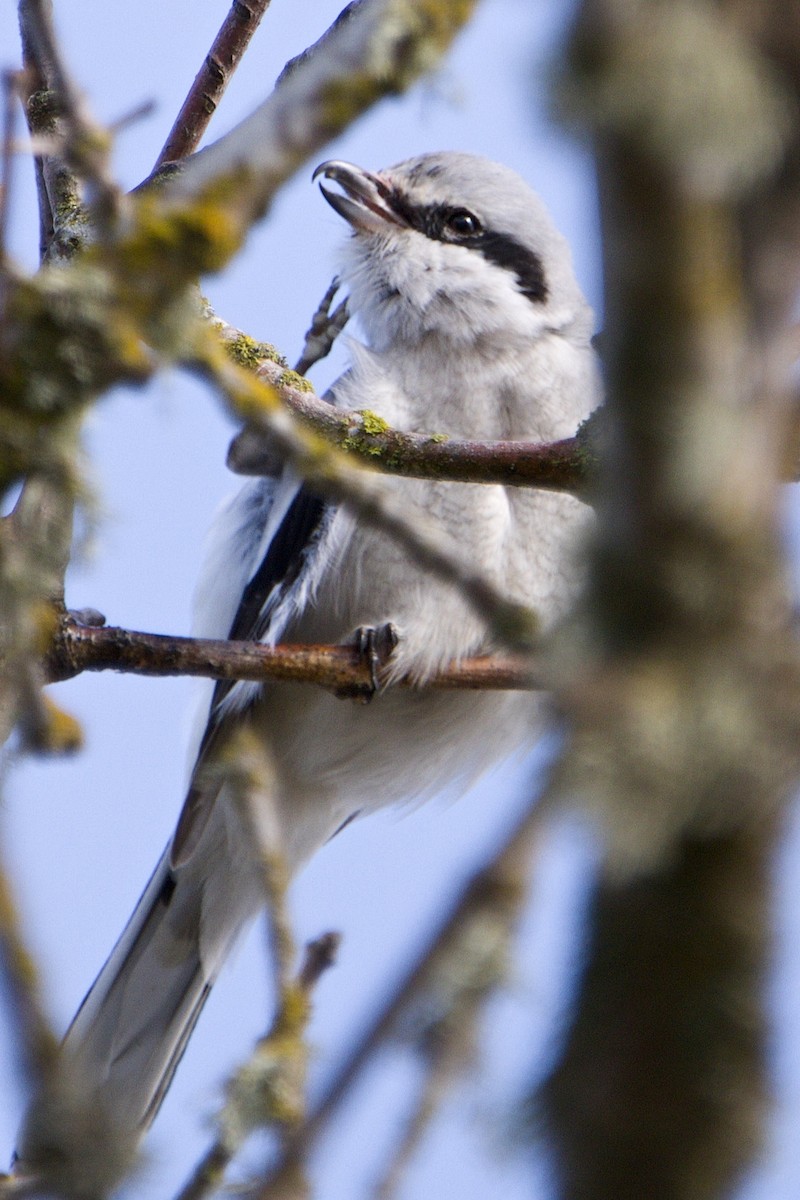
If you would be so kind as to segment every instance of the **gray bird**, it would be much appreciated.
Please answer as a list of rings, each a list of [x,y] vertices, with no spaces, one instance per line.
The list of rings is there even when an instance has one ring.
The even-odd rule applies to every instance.
[[[205,769],[231,730],[245,722],[263,739],[273,778],[262,804],[275,841],[293,871],[354,816],[465,784],[536,731],[537,703],[523,692],[461,693],[386,688],[370,705],[354,705],[307,685],[216,684],[206,690],[196,740],[196,762],[177,829],[125,930],[73,1021],[64,1050],[113,1123],[138,1134],[153,1120],[219,969],[240,931],[265,902],[250,839],[218,775]],[[553,440],[569,436],[598,401],[598,369],[590,342],[593,316],[574,278],[569,250],[535,193],[509,168],[462,153],[434,153],[374,173],[334,160],[317,168],[324,196],[350,226],[340,272],[365,338],[351,345],[351,367],[332,389],[332,402],[345,408],[374,410],[399,430],[445,434],[456,438]],[[198,591],[195,634],[206,637],[254,638],[266,643],[340,643],[364,627],[397,630],[388,679],[409,674],[421,683],[449,662],[492,649],[484,626],[455,590],[427,574],[388,537],[357,521],[345,507],[322,500],[288,468],[250,482],[222,509],[213,528]],[[575,588],[574,545],[587,511],[572,497],[529,489],[385,478],[408,512],[433,519],[458,550],[513,599],[536,609],[546,627],[562,613]]]

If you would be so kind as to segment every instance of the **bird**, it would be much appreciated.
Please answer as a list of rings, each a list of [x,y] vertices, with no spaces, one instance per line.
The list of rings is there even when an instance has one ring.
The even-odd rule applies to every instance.
[[[315,493],[288,464],[275,463],[272,474],[248,480],[216,516],[197,590],[194,635],[290,643],[339,643],[355,637],[389,647],[379,694],[361,705],[302,683],[209,682],[203,693],[185,802],[176,829],[131,918],[67,1032],[62,1051],[113,1123],[139,1139],[159,1109],[207,996],[238,934],[265,904],[261,868],[223,773],[208,769],[233,732],[245,727],[259,739],[271,768],[264,803],[276,843],[291,874],[351,820],[392,804],[462,789],[488,767],[537,734],[541,706],[529,693],[426,690],[422,685],[448,663],[493,650],[492,636],[456,588],[431,576],[405,549],[340,504]],[[593,314],[575,278],[569,248],[538,196],[514,170],[474,154],[429,152],[374,172],[341,160],[326,161],[314,173],[325,199],[348,226],[338,271],[362,335],[350,343],[350,365],[327,395],[334,406],[372,410],[398,430],[478,440],[521,439],[543,442],[570,436],[599,401],[600,377],[592,342]],[[579,542],[586,528],[587,508],[575,497],[542,490],[386,476],[384,485],[401,500],[410,518],[432,520],[458,553],[477,565],[510,599],[534,608],[545,630],[564,615],[579,585]],[[419,688],[392,688],[400,677],[410,677]],[[23,1137],[22,1160],[36,1156]]]

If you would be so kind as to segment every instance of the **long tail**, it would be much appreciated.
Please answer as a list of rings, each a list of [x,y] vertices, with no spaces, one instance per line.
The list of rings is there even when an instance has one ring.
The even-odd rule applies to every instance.
[[[261,895],[256,878],[238,856],[231,857],[232,846],[219,822],[213,822],[193,862],[177,869],[171,868],[169,848],[162,856],[127,926],[80,1007],[63,1043],[64,1066],[81,1109],[95,1113],[99,1122],[132,1149],[158,1112],[209,992],[238,932],[257,909]],[[69,1133],[56,1113],[55,1125],[46,1092],[32,1103],[19,1141],[18,1170],[37,1174],[54,1152],[69,1155]]]
[[[77,1012],[64,1042],[64,1052],[75,1057],[82,1077],[120,1127],[145,1131],[156,1115],[211,988],[219,963],[204,965],[201,943],[202,891],[189,879],[176,878],[169,866],[169,852],[165,851],[122,935]]]

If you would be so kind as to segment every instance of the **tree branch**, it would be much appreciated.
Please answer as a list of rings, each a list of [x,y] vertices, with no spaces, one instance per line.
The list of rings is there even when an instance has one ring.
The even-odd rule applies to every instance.
[[[604,357],[610,434],[598,480],[598,515],[584,601],[571,630],[582,655],[556,689],[569,723],[566,754],[555,776],[560,795],[580,796],[603,829],[607,859],[591,913],[584,974],[557,1062],[530,1102],[551,1136],[556,1191],[587,1200],[645,1196],[701,1199],[731,1194],[762,1150],[767,1100],[765,982],[771,948],[769,878],[781,812],[797,780],[798,694],[785,683],[786,662],[793,658],[784,563],[777,535],[791,376],[782,345],[800,277],[800,125],[800,24],[780,2],[729,0],[711,4],[628,4],[621,0],[582,0],[567,53],[571,69],[561,91],[595,148],[605,252]],[[792,66],[764,59],[752,32],[765,24]]]
[[[255,370],[256,375],[274,388],[288,408],[324,438],[384,473],[408,477],[538,488],[572,493],[586,499],[591,490],[599,414],[585,422],[575,437],[545,444],[520,441],[480,442],[455,440],[436,434],[407,433],[394,429],[372,410],[351,411],[339,408],[316,395],[308,381],[275,360],[274,348],[256,342],[216,317],[213,323],[235,362]],[[266,430],[248,423],[230,444],[227,466],[239,475],[271,474],[275,469],[275,443]]]
[[[195,151],[217,107],[271,0],[233,0],[230,10],[225,18],[178,114],[155,164],[156,171],[165,163],[181,160]]]
[[[231,184],[226,206],[230,219],[237,215],[244,228],[264,213],[279,186],[307,159],[381,98],[404,90],[432,67],[471,14],[474,0],[366,0],[348,7],[319,42],[284,72],[273,92],[260,107],[226,135],[191,158],[170,186],[170,194],[178,199],[202,197],[210,185],[218,192],[223,180]]]
[[[284,408],[273,389],[233,362],[220,346],[215,346],[206,339],[194,348],[194,360],[187,357],[186,364],[213,383],[238,418],[261,426],[279,450],[316,492],[345,504],[359,518],[393,539],[418,565],[457,591],[465,603],[484,622],[498,643],[514,651],[530,650],[538,628],[538,613],[508,595],[479,563],[463,561],[455,546],[432,519],[417,511],[412,517],[401,496],[387,486],[390,482],[363,470],[356,470],[344,454],[303,428]]]
[[[448,1016],[463,997],[456,995],[447,980],[470,977],[476,965],[472,955],[486,955],[492,944],[505,943],[516,919],[535,858],[538,839],[547,808],[533,800],[496,852],[467,882],[422,952],[397,984],[349,1054],[345,1058],[300,1127],[288,1139],[256,1191],[257,1200],[273,1200],[284,1195],[282,1189],[337,1112],[375,1053],[398,1033],[399,1021],[418,1002],[430,1011],[432,1007]]]
[[[116,217],[123,199],[121,191],[110,171],[111,136],[95,122],[79,88],[73,81],[63,60],[54,31],[51,0],[21,0],[19,9],[23,46],[47,92],[39,94],[39,107],[45,110],[43,116],[51,135],[56,132],[56,119],[63,139],[61,154],[68,167],[88,185],[91,211],[100,232],[105,232]],[[74,209],[77,198],[73,179],[61,179],[64,166],[55,155],[44,164],[54,226],[62,204],[57,203],[59,194],[66,190],[70,212]],[[29,121],[34,129],[29,106]]]
[[[112,670],[151,676],[193,676],[230,680],[310,682],[341,694],[361,694],[371,689],[370,666],[362,661],[355,646],[342,645],[328,646],[282,645],[272,647],[252,642],[199,639],[139,632],[115,627],[89,627],[67,618],[62,624],[46,660],[48,682],[64,681],[86,671]],[[426,682],[426,686],[441,689],[468,689],[523,690],[541,688],[535,665],[528,657],[496,657],[486,655],[453,663]],[[392,686],[415,686],[405,677]]]

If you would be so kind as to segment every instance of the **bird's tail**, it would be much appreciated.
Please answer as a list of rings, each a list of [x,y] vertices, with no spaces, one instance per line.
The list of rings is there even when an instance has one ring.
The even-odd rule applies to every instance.
[[[145,1130],[155,1117],[214,980],[203,965],[200,942],[202,892],[174,877],[166,851],[156,868],[126,928],[81,1005],[66,1035],[63,1052],[76,1060],[81,1076],[123,1128]]]
[[[95,1113],[110,1133],[118,1133],[131,1150],[157,1114],[193,1029],[232,941],[259,902],[218,878],[209,886],[208,873],[190,867],[173,870],[168,849],[160,860],[126,928],[76,1014],[63,1045],[64,1079],[69,1079],[81,1111]],[[44,1095],[32,1103],[18,1146],[19,1169],[25,1173],[61,1153],[61,1115],[52,1120],[52,1099]]]

